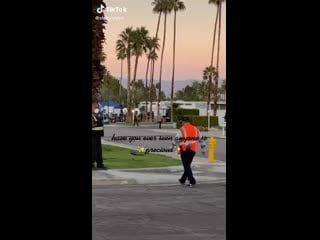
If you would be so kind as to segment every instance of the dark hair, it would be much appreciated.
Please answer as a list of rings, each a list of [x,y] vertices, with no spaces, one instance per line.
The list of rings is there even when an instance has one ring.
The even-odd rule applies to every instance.
[[[185,116],[185,118],[184,116],[182,120],[185,122],[190,122],[190,118],[187,116]]]

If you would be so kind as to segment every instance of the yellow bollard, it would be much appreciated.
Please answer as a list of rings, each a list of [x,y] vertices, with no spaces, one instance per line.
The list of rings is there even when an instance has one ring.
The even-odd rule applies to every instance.
[[[217,140],[214,138],[210,138],[209,141],[209,150],[208,159],[209,157],[208,161],[211,163],[214,163],[215,161],[215,149],[217,144]]]

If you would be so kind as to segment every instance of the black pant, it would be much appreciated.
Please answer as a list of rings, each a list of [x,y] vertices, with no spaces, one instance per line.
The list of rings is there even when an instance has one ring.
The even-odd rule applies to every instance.
[[[181,151],[181,159],[183,164],[184,170],[184,172],[180,179],[180,182],[183,183],[188,179],[189,183],[192,184],[196,184],[195,177],[194,179],[193,174],[191,168],[191,164],[193,159],[195,155],[195,152],[191,150]]]
[[[95,162],[97,163],[97,167],[102,167],[103,165],[102,150],[101,137],[98,135],[94,135],[93,133],[92,138],[92,164],[93,166]]]
[[[134,125],[135,127],[135,123],[138,127],[139,125],[138,120],[136,119],[134,119],[133,127]]]

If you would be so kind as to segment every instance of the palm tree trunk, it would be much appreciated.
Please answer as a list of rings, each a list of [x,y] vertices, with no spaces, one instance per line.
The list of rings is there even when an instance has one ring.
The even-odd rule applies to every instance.
[[[220,45],[221,27],[221,12],[222,4],[219,4],[218,10],[219,18],[218,36],[218,42],[217,40],[218,45],[217,52],[216,71],[215,78],[215,97],[214,102],[215,100],[214,107],[214,116],[218,115],[217,114],[218,104],[218,88],[219,70],[219,61]]]
[[[121,73],[120,77],[119,92],[119,104],[121,104],[121,95],[122,81],[123,67],[123,59],[121,59]]]
[[[150,59],[148,56],[147,66],[146,75],[145,86],[146,91],[148,87],[148,73],[149,69]],[[146,97],[145,106],[145,111],[147,114],[147,99]]]
[[[152,121],[152,97],[153,83],[154,67],[154,60],[151,60],[151,70],[150,74],[151,72],[150,81],[149,94],[150,110],[150,121]]]
[[[131,107],[130,102],[131,104],[131,99],[130,82],[130,77],[131,73],[130,75],[131,66],[130,57],[130,53],[128,53],[127,56],[128,72],[127,90],[127,111],[128,109],[127,116],[127,121],[131,122]]]
[[[160,113],[160,104],[161,92],[161,88],[162,72],[163,58],[165,46],[166,29],[166,21],[167,15],[165,12],[164,17],[164,29],[163,42],[161,56],[160,64],[160,68],[159,85],[157,105],[157,116],[159,119]]]
[[[150,118],[152,121],[152,115],[151,117],[152,111],[152,89],[153,85],[154,73],[154,61],[156,60],[152,60],[152,69],[151,73],[152,73],[151,79],[152,83],[150,89]],[[158,38],[158,34],[159,28],[161,17],[162,12],[159,13],[159,14],[157,26],[155,38],[157,39]]]
[[[162,12],[159,13],[159,14],[157,26],[155,38],[156,37],[157,39],[158,35],[158,34],[160,22]]]
[[[218,19],[218,10],[217,8],[216,15],[214,28],[213,37],[212,49],[211,58],[210,66],[212,69],[213,65],[214,49],[215,45],[216,31]],[[212,89],[212,71],[210,71],[209,78],[209,90],[207,104],[207,117],[209,114],[210,104]]]
[[[137,55],[135,60],[134,73],[132,84],[132,103],[131,101],[132,110],[136,109],[135,108],[135,83],[137,70],[138,64],[138,60],[139,56]]]
[[[170,121],[172,124],[173,120],[173,101],[174,89],[174,85],[175,69],[175,49],[176,33],[176,12],[178,11],[174,11],[174,31],[173,48],[173,65],[172,76],[171,93],[171,112]]]

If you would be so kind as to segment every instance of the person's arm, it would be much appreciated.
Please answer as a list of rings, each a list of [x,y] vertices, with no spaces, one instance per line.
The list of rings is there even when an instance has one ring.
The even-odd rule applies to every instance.
[[[201,150],[201,151],[204,156],[206,152],[205,147],[206,149],[206,142],[203,138],[201,133],[199,129],[198,128],[199,143]]]
[[[182,137],[181,133],[180,129],[174,138],[172,142],[172,147],[176,147],[181,141],[181,137]]]

